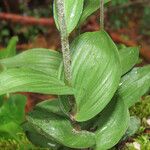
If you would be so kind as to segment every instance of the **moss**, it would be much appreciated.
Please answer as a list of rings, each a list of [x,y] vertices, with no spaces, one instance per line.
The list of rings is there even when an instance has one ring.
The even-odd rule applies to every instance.
[[[0,149],[5,150],[47,150],[49,149],[38,148],[31,144],[23,133],[19,133],[18,136],[20,140],[18,141],[17,141],[13,139],[8,139],[0,138]]]
[[[138,137],[133,139],[134,141],[135,142],[139,144],[140,144],[140,149],[143,150],[150,150],[150,136],[147,134],[141,134],[143,135],[139,135]],[[134,145],[133,143],[126,143],[126,145],[123,150],[137,150]]]
[[[134,115],[140,118],[142,123],[141,126],[135,136],[132,137],[132,140],[137,143],[140,144],[140,149],[143,150],[150,150],[150,135],[149,133],[145,133],[144,130],[148,127],[149,129],[149,127],[146,122],[147,118],[150,117],[150,96],[145,96],[147,97],[144,97],[141,101],[137,103],[133,106],[130,109],[130,114],[133,115]],[[134,146],[133,142],[132,143],[128,142],[127,142],[123,150],[137,150]]]
[[[15,150],[19,149],[19,144],[14,140],[10,139],[4,140],[6,139],[0,139],[0,149],[7,150]]]
[[[130,108],[130,112],[131,116],[136,116],[140,118],[141,119],[150,117],[150,96],[147,96],[139,102],[135,104],[135,105]]]

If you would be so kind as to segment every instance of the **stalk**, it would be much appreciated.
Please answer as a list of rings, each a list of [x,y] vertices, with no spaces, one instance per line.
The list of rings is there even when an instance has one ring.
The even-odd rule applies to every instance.
[[[104,29],[104,0],[100,0],[100,29]]]
[[[56,0],[56,4],[58,16],[58,20],[60,31],[61,40],[61,44],[63,56],[64,70],[65,80],[68,85],[71,86],[71,58],[69,45],[69,41],[68,36],[66,23],[65,19],[64,6],[64,0]],[[75,104],[74,96],[70,95],[69,97],[68,95],[68,98],[72,108],[70,114],[70,120],[71,118],[73,125],[75,122],[73,117],[74,111],[73,109]]]
[[[65,18],[64,7],[64,0],[56,0],[57,11],[58,15],[58,20],[60,29],[61,43],[62,50],[63,56],[64,69],[65,79],[68,85],[71,86],[71,58],[69,44],[67,29]]]

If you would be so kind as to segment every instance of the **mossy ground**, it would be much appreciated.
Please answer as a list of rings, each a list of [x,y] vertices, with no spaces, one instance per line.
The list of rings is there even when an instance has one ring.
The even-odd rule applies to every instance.
[[[10,139],[6,139],[0,138],[0,150],[47,150],[49,149],[45,149],[36,147],[29,142],[24,133],[19,133],[18,136],[20,140],[18,141],[19,140]]]
[[[135,115],[139,117],[141,119],[150,117],[150,95],[148,96],[147,96],[142,99],[137,103],[133,106],[132,106],[130,110],[130,114],[134,116]]]
[[[141,126],[136,134],[129,138],[130,140],[127,142],[126,143],[123,149],[124,150],[137,150],[139,149],[135,147],[139,145],[141,150],[150,150],[150,125],[148,125],[147,121],[150,117],[150,96],[146,96],[142,99],[132,107],[131,106],[130,113],[132,116],[136,116],[140,118],[141,122]]]

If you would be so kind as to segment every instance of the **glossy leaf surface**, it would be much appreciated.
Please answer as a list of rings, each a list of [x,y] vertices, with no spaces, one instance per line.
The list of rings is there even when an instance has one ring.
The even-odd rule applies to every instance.
[[[140,128],[141,122],[140,118],[139,118],[135,116],[131,116],[130,119],[128,128],[123,138],[123,140],[127,139],[129,137],[133,136],[138,130]]]
[[[81,25],[87,18],[88,17],[93,13],[100,8],[100,0],[85,0],[84,3],[84,5],[82,15],[80,19],[79,25],[80,24]],[[104,0],[104,3],[106,3],[110,1],[111,0]]]
[[[100,31],[96,32],[91,32],[85,33],[77,38],[72,44],[71,47],[72,52],[73,50],[72,63],[72,85],[75,89],[75,98],[77,107],[77,111],[75,115],[75,120],[79,121],[85,121],[90,119],[99,113],[106,106],[113,96],[118,86],[121,74],[121,70],[119,58],[118,51],[115,45],[109,36],[105,31]]]
[[[38,133],[34,128],[35,127],[33,127],[27,122],[22,125],[22,126],[25,132],[28,139],[35,145],[42,148],[49,148],[51,150],[57,150],[60,146],[60,145],[52,140],[49,139],[43,135]]]
[[[53,77],[38,71],[30,69],[22,68],[14,68],[16,69],[11,69],[4,71],[0,74],[0,95],[7,93],[22,92],[31,92],[47,94],[56,94],[60,95],[69,94],[73,94],[72,88],[66,86],[64,82],[57,79],[57,77]]]
[[[115,144],[119,143],[118,142],[122,137],[125,133],[127,129],[129,122],[129,113],[127,108],[122,100],[114,98],[106,107],[102,112],[100,115],[100,117],[98,119],[97,126],[98,128],[95,133],[96,135],[96,146],[94,150],[106,150],[112,148]]]
[[[132,106],[133,104],[139,100],[141,96],[145,94],[150,88],[150,65],[146,65],[148,66],[134,68],[133,70],[122,77],[117,93],[117,97],[118,95],[122,101],[123,100],[128,107]]]
[[[2,106],[5,100],[4,97],[4,95],[0,95],[0,108]]]
[[[16,54],[16,45],[18,41],[18,37],[15,36],[11,38],[8,44],[7,48],[1,51],[0,52],[0,59],[3,58],[5,58],[13,56]]]
[[[124,48],[120,50],[119,49],[119,54],[122,67],[122,75],[126,73],[131,69],[132,69],[134,65],[138,62],[139,56],[139,48],[137,47],[126,47],[128,48]]]
[[[28,122],[32,125],[37,132],[45,136],[49,139],[51,139],[51,138],[57,142],[65,146],[73,148],[85,148],[93,146],[95,143],[95,134],[87,131],[78,131],[74,129],[70,122],[70,121],[65,118],[50,112],[51,108],[49,108],[49,111],[48,111],[44,109],[39,111],[39,110],[35,108],[35,110],[30,113],[27,117]]]
[[[49,75],[57,77],[58,68],[62,59],[61,54],[59,52],[52,50],[41,48],[37,48],[35,49],[31,49],[23,52],[13,57],[5,59],[1,59],[0,62],[0,64],[6,67],[6,68],[10,68],[19,67],[29,68],[43,72],[48,74]]]
[[[65,18],[67,29],[68,34],[71,33],[76,26],[77,25],[82,13],[84,0],[64,0],[64,6],[65,14]],[[59,24],[57,12],[56,5],[56,0],[54,0],[54,8],[53,6],[54,12],[54,17],[57,28],[59,29]]]
[[[65,116],[60,107],[59,100],[57,99],[49,99],[51,100],[46,100],[36,105],[36,110],[40,110],[38,111],[42,110],[40,111],[44,110],[48,112],[53,113],[57,115],[64,116],[65,118]]]
[[[60,96],[58,97],[59,103],[59,105],[61,109],[66,116],[70,117],[70,113],[72,109],[73,106],[71,105],[70,101],[69,96]]]

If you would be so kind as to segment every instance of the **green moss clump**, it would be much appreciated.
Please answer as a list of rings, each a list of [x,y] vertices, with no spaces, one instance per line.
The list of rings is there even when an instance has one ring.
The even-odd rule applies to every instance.
[[[4,139],[0,139],[0,149],[7,150],[15,150],[19,149],[19,142],[18,144],[15,140],[11,139],[6,139],[8,140]]]
[[[33,144],[29,142],[24,133],[19,133],[18,135],[18,139],[20,140],[8,139],[0,138],[0,150],[49,150],[47,149],[39,148],[34,146]]]
[[[135,140],[133,141],[139,144],[140,145],[140,149],[143,150],[150,150],[150,136],[146,134],[141,134],[143,135],[140,135],[132,140]],[[125,150],[137,150],[134,145],[133,143],[126,143],[126,146],[122,149]]]
[[[149,129],[149,127],[146,122],[147,118],[150,117],[150,95],[145,97],[141,100],[141,101],[137,103],[133,106],[130,109],[130,114],[136,116],[140,118],[142,122],[142,124],[137,133],[136,132],[136,136],[134,136],[132,140],[137,143],[140,144],[140,149],[143,150],[150,150],[150,134],[148,133],[144,133],[144,130],[148,127]],[[137,150],[134,145],[135,144],[127,142],[123,150]]]
[[[131,116],[136,116],[140,118],[141,119],[150,117],[150,96],[147,96],[139,102],[135,104],[135,105],[130,108],[130,112]]]

